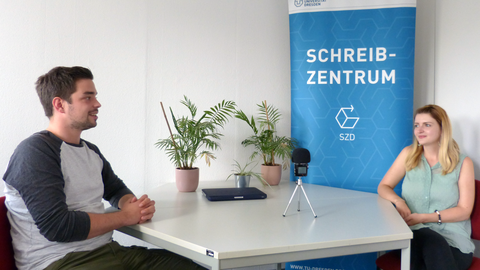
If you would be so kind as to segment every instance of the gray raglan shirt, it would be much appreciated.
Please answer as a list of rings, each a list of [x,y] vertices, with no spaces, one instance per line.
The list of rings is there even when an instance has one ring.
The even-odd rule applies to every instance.
[[[87,213],[104,213],[104,206],[102,198],[110,202],[114,207],[118,207],[118,201],[122,196],[132,193],[114,173],[110,165],[96,146],[84,140],[78,145],[69,144],[63,141],[48,131],[42,131],[34,134],[19,144],[11,158],[3,179],[6,183],[5,187],[6,205],[9,211],[8,217],[12,227],[11,231],[17,267],[21,270],[26,269],[43,269],[53,262],[60,259],[70,252],[91,250],[101,246],[111,241],[111,232],[91,239],[87,239],[90,229],[90,220]]]

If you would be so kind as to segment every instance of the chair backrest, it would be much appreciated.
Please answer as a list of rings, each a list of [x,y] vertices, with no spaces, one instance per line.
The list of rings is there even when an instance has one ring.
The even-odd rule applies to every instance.
[[[16,269],[13,250],[12,241],[10,233],[10,225],[9,221],[7,217],[7,209],[5,205],[5,196],[0,197],[0,263],[0,270],[11,270]]]
[[[476,240],[480,240],[480,182],[479,180],[475,180],[475,198],[474,207],[471,216],[471,222],[472,232],[471,237]]]

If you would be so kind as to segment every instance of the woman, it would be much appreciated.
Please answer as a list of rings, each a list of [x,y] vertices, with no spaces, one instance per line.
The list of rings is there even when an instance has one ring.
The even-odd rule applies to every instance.
[[[393,203],[402,217],[413,231],[413,238],[411,244],[411,264],[412,270],[419,269],[450,270],[457,269],[461,270],[468,269],[471,263],[474,249],[474,245],[470,236],[471,230],[470,215],[472,211],[475,197],[475,182],[473,164],[472,160],[461,153],[457,144],[452,137],[452,130],[449,118],[444,110],[436,105],[426,105],[416,111],[414,118],[414,141],[412,145],[403,149],[378,186],[378,194]],[[402,197],[398,196],[393,189],[404,178],[402,186]]]

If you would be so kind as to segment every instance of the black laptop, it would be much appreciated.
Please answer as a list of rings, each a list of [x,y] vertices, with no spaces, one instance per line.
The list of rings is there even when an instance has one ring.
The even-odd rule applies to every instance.
[[[203,194],[205,195],[208,200],[213,201],[243,200],[264,199],[268,197],[265,193],[254,187],[248,187],[244,188],[214,188],[202,189]]]

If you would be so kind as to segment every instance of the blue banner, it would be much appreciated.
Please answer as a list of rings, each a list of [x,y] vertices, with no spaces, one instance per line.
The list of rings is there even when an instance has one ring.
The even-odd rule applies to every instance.
[[[292,136],[299,141],[299,146],[310,150],[311,158],[307,176],[302,178],[303,182],[375,193],[379,183],[401,150],[412,142],[415,26],[416,0],[289,0],[291,51],[291,108]],[[376,254],[368,254],[288,264],[286,269],[375,269]],[[292,172],[291,180],[296,180]]]

